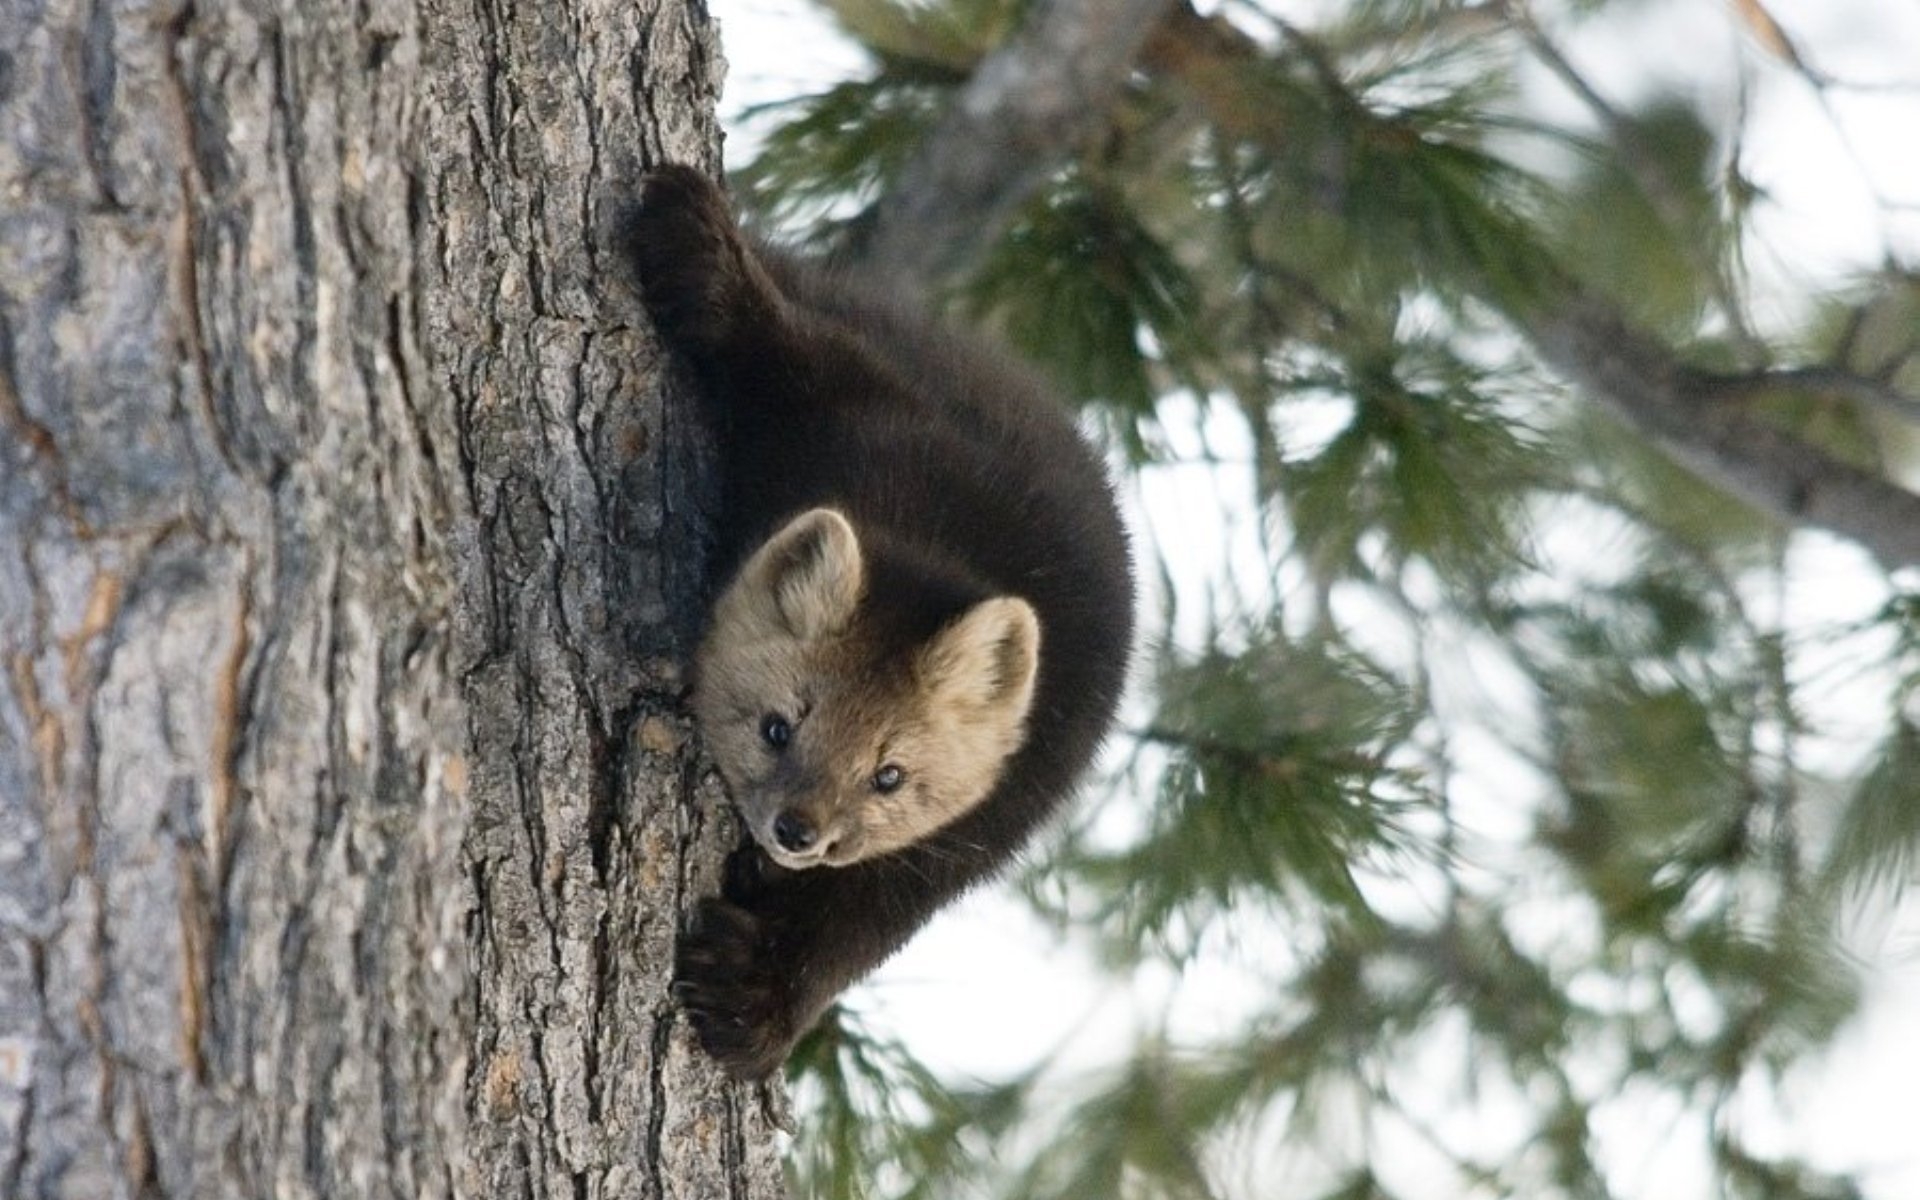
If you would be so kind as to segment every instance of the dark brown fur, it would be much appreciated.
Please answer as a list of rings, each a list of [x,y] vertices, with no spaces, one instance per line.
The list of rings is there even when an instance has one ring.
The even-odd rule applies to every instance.
[[[649,176],[628,239],[646,303],[662,336],[697,371],[721,453],[720,568],[731,578],[770,536],[810,509],[834,509],[857,534],[861,563],[857,604],[829,653],[800,662],[833,663],[821,694],[851,696],[842,719],[795,724],[793,761],[846,769],[856,781],[873,768],[846,736],[821,732],[854,724],[879,729],[925,671],[929,645],[993,598],[1038,617],[1038,666],[1021,740],[983,800],[907,847],[837,866],[784,869],[750,839],[731,858],[722,896],[705,900],[679,947],[675,988],[705,1047],[735,1075],[758,1078],[775,1070],[833,997],[900,947],[942,905],[1003,867],[1082,775],[1110,723],[1123,683],[1132,621],[1132,584],[1128,548],[1103,467],[1059,405],[1030,377],[981,344],[941,330],[851,282],[752,248],[742,237],[719,190],[691,168],[667,167]],[[742,704],[701,713],[710,747],[721,742],[710,722],[759,719]],[[801,739],[841,738],[825,747]]]

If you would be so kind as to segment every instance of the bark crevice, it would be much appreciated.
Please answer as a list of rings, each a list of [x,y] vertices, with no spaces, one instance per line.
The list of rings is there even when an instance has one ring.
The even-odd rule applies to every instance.
[[[696,768],[688,738],[663,751],[636,731],[679,718],[674,664],[698,572],[677,554],[699,542],[695,509],[668,491],[700,475],[663,434],[674,397],[623,282],[607,277],[589,221],[660,146],[686,161],[714,159],[709,25],[686,5],[583,3],[573,12],[372,0],[354,8],[135,4],[37,9],[0,35],[14,59],[0,118],[0,192],[18,198],[0,225],[0,786],[0,1191],[25,1196],[777,1195],[772,1151],[741,1165],[709,1133],[724,1127],[726,1085],[681,1039],[667,984],[683,879],[720,850],[718,824],[678,837]],[[632,61],[655,98],[587,64]],[[663,1163],[634,1162],[652,1126]]]

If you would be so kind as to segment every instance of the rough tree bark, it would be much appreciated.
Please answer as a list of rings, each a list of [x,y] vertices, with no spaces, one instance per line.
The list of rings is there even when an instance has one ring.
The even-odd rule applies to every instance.
[[[698,454],[635,303],[598,236],[646,162],[716,160],[714,35],[698,0],[513,4],[0,0],[0,1196],[768,1196],[780,1191],[772,1134],[756,1096],[724,1086],[674,1018],[666,978],[680,902],[711,882],[725,833],[680,716],[676,663],[699,599]]]

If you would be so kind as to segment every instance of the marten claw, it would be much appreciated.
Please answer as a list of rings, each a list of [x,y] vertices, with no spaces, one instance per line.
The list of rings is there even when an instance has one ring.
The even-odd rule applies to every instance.
[[[746,910],[723,900],[710,898],[700,902],[689,927],[679,940],[672,990],[706,1052],[737,1078],[758,1080],[774,1073],[785,1059],[796,1036],[789,1007],[777,976],[765,966],[768,948],[765,924]]]
[[[663,338],[695,356],[714,353],[733,335],[739,322],[767,306],[747,250],[741,242],[723,194],[712,180],[692,167],[667,164],[647,175],[628,235],[629,252],[639,271],[642,299]]]

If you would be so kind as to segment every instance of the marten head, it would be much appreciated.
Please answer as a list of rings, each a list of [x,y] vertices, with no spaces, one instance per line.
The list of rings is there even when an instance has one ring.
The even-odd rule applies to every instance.
[[[698,660],[694,704],[701,732],[753,837],[775,861],[790,868],[845,865],[907,847],[967,812],[987,797],[1023,740],[1037,675],[1040,629],[1032,605],[1012,595],[977,599],[926,633],[903,637],[883,592],[888,588],[846,517],[823,507],[796,516],[753,554],[719,600]]]

